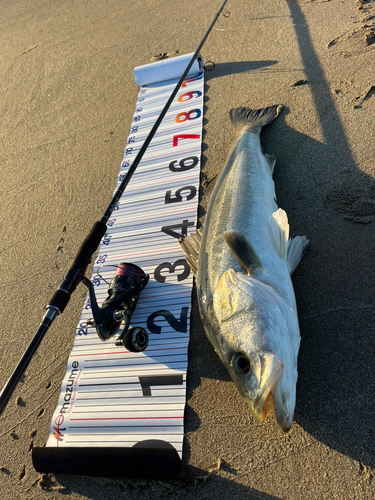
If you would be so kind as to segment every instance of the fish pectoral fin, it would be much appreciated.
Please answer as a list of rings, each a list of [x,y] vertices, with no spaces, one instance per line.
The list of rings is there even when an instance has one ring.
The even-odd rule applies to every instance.
[[[200,247],[202,236],[202,227],[193,233],[189,236],[185,235],[179,239],[180,246],[185,254],[187,262],[192,270],[195,277],[197,276],[199,259]]]
[[[261,267],[261,263],[259,258],[253,247],[249,241],[241,234],[237,232],[233,231],[223,232],[223,237],[228,247],[242,267],[245,269],[249,276],[252,274],[257,267]]]
[[[309,240],[304,236],[298,236],[288,241],[287,257],[287,261],[290,274],[292,274],[302,258],[303,254],[309,243]]]
[[[280,208],[273,213],[269,223],[269,227],[270,231],[275,243],[277,251],[280,257],[287,260],[288,245],[289,235],[289,227],[288,218],[286,212]]]

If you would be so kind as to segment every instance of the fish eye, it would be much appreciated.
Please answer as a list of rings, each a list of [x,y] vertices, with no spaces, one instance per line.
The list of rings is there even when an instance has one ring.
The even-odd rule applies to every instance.
[[[241,353],[236,353],[234,357],[233,358],[233,365],[235,369],[238,373],[245,374],[249,372],[250,370],[250,362],[248,358],[245,354]]]

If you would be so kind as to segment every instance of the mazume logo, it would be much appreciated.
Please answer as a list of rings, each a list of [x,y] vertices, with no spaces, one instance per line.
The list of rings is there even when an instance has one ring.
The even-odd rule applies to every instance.
[[[71,403],[73,392],[74,394],[74,383],[77,377],[78,372],[79,362],[75,360],[72,364],[72,370],[68,379],[65,392],[64,398],[64,402],[60,410],[60,414],[55,418],[54,425],[52,427],[54,431],[53,435],[58,442],[63,441],[63,432],[67,429],[61,427],[64,421],[64,415],[67,411]]]

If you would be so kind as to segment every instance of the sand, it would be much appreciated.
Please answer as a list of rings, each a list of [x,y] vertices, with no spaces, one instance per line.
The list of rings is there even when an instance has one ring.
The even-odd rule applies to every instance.
[[[64,476],[41,476],[32,467],[31,448],[45,444],[85,294],[84,286],[78,288],[66,310],[47,334],[0,420],[0,497],[5,500],[32,499],[148,499],[159,497],[195,499],[369,499],[374,497],[375,338],[374,319],[375,166],[374,161],[375,81],[375,1],[332,0],[328,1],[267,0],[256,2],[228,0],[229,17],[219,19],[202,50],[202,55],[217,65],[207,76],[205,92],[202,183],[208,182],[221,171],[234,136],[227,119],[230,108],[238,106],[260,107],[281,103],[286,107],[280,117],[262,133],[263,150],[277,156],[275,179],[279,205],[288,213],[292,236],[303,233],[310,239],[310,248],[293,277],[300,317],[301,341],[295,422],[292,431],[285,436],[277,427],[274,415],[261,423],[256,422],[237,393],[227,373],[205,337],[194,297],[189,363],[182,480],[172,482],[140,481]],[[4,384],[38,327],[45,306],[94,221],[100,218],[112,196],[138,92],[133,77],[133,67],[151,62],[155,54],[193,53],[222,2],[186,2],[147,0],[140,2],[110,0],[75,2],[18,0],[2,2],[0,17],[0,52],[1,238],[1,362],[0,385]],[[198,216],[203,220],[207,199],[203,194]]]

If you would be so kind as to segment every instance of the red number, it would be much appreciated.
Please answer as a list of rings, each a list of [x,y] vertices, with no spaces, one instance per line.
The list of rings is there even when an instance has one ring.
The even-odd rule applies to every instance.
[[[186,84],[194,81],[198,79],[198,76],[193,76],[195,77],[190,77],[185,79],[181,86],[184,87],[186,87]]]
[[[178,98],[178,102],[185,102],[193,98],[195,93],[197,95],[194,97],[199,97],[203,94],[199,91],[192,91],[183,94]]]
[[[201,114],[201,111],[198,109],[194,109],[187,112],[183,112],[178,114],[175,119],[176,123],[182,123],[189,120],[193,120],[199,118]]]
[[[200,135],[192,134],[181,134],[173,136],[173,147],[179,146],[178,145],[178,140],[181,139],[200,139]]]

